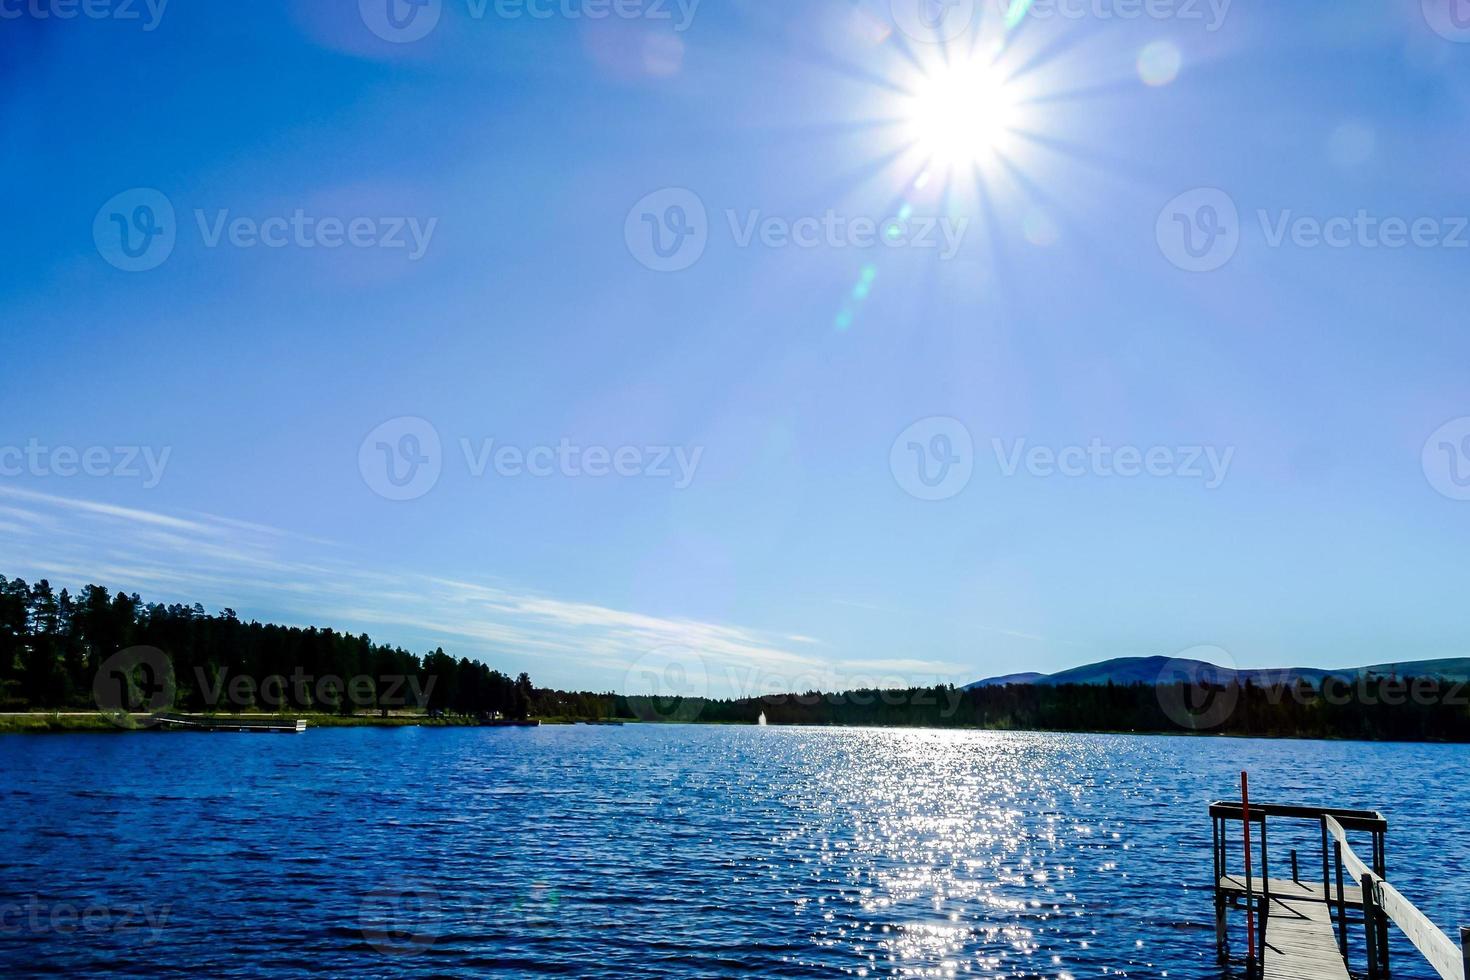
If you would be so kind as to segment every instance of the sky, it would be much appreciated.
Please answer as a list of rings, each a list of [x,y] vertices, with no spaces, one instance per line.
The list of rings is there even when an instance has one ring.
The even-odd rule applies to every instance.
[[[1243,0],[618,0],[262,0],[249,4],[3,0],[0,9],[0,155],[10,235],[0,236],[0,574],[104,586],[274,621],[348,629],[422,652],[438,646],[555,687],[631,690],[679,676],[714,694],[939,682],[1199,650],[1241,666],[1338,666],[1470,654],[1465,555],[1470,548],[1470,182],[1470,11],[1461,0],[1260,3]]]

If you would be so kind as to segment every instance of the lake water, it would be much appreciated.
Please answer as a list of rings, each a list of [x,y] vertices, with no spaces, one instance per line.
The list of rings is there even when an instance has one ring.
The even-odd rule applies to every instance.
[[[1381,808],[1389,818],[1388,877],[1448,932],[1470,919],[1470,845],[1463,836],[1470,794],[1465,746],[963,732],[635,726],[620,728],[314,730],[300,736],[200,734],[0,736],[0,814],[8,835],[0,860],[0,975],[86,973],[269,978],[313,970],[380,976],[1086,976],[1221,977],[1214,959],[1207,801],[1238,795],[1238,770],[1250,769],[1254,799]],[[1399,940],[1393,969],[1397,978],[1433,976]],[[1321,874],[1314,827],[1301,832],[1303,875]],[[1272,826],[1273,874],[1285,868],[1286,824]]]

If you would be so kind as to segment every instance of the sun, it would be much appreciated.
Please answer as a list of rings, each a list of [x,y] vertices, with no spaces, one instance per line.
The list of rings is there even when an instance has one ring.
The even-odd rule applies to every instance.
[[[978,61],[940,67],[923,77],[915,87],[907,112],[910,137],[915,145],[932,163],[953,169],[980,166],[1003,151],[1016,122],[1016,103],[1003,78],[993,66]]]

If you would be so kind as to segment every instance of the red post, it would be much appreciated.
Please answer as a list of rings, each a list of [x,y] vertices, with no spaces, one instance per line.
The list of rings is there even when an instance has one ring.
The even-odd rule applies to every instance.
[[[1250,819],[1248,788],[1248,774],[1242,770],[1241,775],[1241,787],[1244,842],[1244,868],[1247,890],[1247,951],[1248,961],[1253,963],[1255,958],[1254,913],[1253,894],[1250,886],[1251,868],[1251,852]]]

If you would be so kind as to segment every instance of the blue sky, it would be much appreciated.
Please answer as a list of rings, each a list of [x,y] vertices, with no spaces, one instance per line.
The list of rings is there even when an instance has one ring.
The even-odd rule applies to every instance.
[[[1470,126],[1470,50],[1439,3],[1158,3],[1141,17],[1127,0],[1037,3],[1006,30],[1001,2],[982,2],[948,44],[915,35],[898,2],[707,0],[594,20],[576,3],[517,18],[446,0],[426,37],[401,43],[372,33],[373,2],[168,4],[158,16],[59,19],[37,0],[0,22],[0,152],[11,232],[0,245],[0,446],[34,453],[0,457],[0,572],[235,607],[247,616],[358,629],[421,650],[438,644],[554,685],[624,689],[644,659],[690,649],[716,692],[893,677],[954,680],[1216,645],[1241,665],[1333,665],[1469,654],[1464,593],[1470,514],[1456,478],[1470,472],[1467,294]],[[986,144],[938,161],[927,120],[936,83],[975,67],[987,78]],[[174,246],[153,269],[126,271],[106,232],[135,218],[138,189],[157,191],[173,211]],[[557,461],[547,477],[474,466],[499,447],[626,451],[627,475],[590,476]],[[700,252],[685,269],[658,271],[638,228],[672,229],[669,188],[693,197]],[[397,501],[370,461],[415,448],[420,418],[439,440],[431,489]],[[296,216],[361,223],[362,247],[283,230],[280,248],[251,237]],[[959,434],[963,483],[928,492],[903,460],[938,467]],[[1156,452],[1157,475],[1120,476],[1080,450]],[[894,247],[862,241],[854,227],[902,218],[909,239]],[[809,248],[779,241],[804,218],[845,228]],[[95,475],[71,474],[57,448],[108,450]],[[1386,218],[1420,224],[1420,242],[1385,245]],[[1005,461],[1038,448],[1070,459],[1073,469]],[[921,244],[924,224],[958,233],[954,253]],[[1197,263],[1170,233],[1177,226],[1210,247]],[[1311,235],[1336,217],[1341,248]]]

